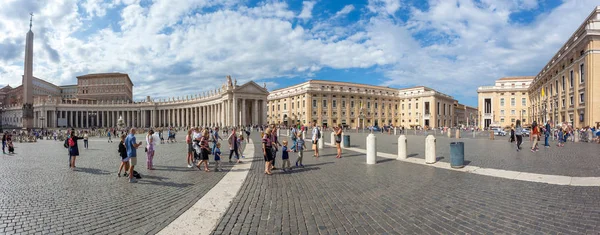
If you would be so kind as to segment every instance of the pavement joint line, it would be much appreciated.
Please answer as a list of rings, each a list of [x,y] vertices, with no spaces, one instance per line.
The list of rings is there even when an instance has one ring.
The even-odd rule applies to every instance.
[[[416,164],[424,165],[449,170],[467,173],[470,173],[514,180],[551,184],[554,185],[573,186],[586,187],[600,187],[600,177],[575,177],[559,175],[540,174],[499,169],[478,167],[476,166],[465,166],[462,168],[451,168],[450,163],[437,161],[436,163],[430,164],[425,163],[424,159],[417,158],[397,159],[397,155],[388,153],[377,152],[377,156],[392,159],[396,159],[400,161]],[[345,147],[344,149],[365,154],[367,150],[353,147]],[[324,142],[323,145],[331,145],[331,142]]]
[[[211,234],[231,204],[241,188],[250,170],[255,150],[253,140],[250,139],[250,143],[246,145],[243,154],[245,161],[241,164],[235,164],[229,172],[207,193],[201,198],[191,207],[158,233],[159,235],[204,234]]]

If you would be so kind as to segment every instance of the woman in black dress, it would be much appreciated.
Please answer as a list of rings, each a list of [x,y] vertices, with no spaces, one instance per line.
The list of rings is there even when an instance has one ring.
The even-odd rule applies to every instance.
[[[209,172],[208,166],[209,154],[210,151],[209,146],[209,132],[206,130],[204,130],[200,139],[200,146],[201,152],[200,156],[201,160],[196,166],[198,169],[202,169],[199,167],[204,163],[205,165],[204,170],[205,172]]]
[[[76,159],[79,155],[79,152],[77,140],[83,139],[83,137],[80,137],[76,136],[76,133],[73,129],[71,132],[71,136],[68,141],[69,148],[69,152],[71,159],[71,164],[70,166],[71,170],[75,170],[75,165]]]

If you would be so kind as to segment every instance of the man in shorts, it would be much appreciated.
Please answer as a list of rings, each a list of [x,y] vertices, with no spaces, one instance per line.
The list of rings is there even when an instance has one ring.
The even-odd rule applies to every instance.
[[[313,122],[312,138],[312,144],[315,152],[314,157],[318,158],[319,156],[318,146],[318,142],[320,137],[320,131],[317,126],[316,122]]]
[[[137,181],[133,176],[134,167],[137,163],[137,158],[136,151],[138,147],[142,145],[142,142],[136,143],[136,138],[135,136],[136,132],[135,128],[131,128],[130,133],[126,138],[125,140],[125,144],[127,151],[127,155],[130,159],[129,178],[129,182],[132,183],[137,183]]]

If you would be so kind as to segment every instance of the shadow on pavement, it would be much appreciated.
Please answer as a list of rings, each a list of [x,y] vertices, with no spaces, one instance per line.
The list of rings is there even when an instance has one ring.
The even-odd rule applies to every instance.
[[[149,177],[144,177],[143,175],[143,178],[138,180],[139,184],[149,184],[154,185],[171,187],[180,188],[184,188],[189,186],[193,186],[193,184],[187,183],[176,183],[172,182],[156,181],[151,181],[147,179]]]
[[[396,159],[390,158],[385,158],[387,159],[379,160],[378,159],[377,163],[382,163],[392,161],[396,161]]]
[[[76,169],[75,171],[92,174],[99,175],[108,175],[111,173],[108,171],[99,169],[91,168],[80,167],[76,167]]]
[[[154,171],[172,171],[183,172],[192,171],[196,168],[180,167],[162,167],[158,168],[155,168]]]

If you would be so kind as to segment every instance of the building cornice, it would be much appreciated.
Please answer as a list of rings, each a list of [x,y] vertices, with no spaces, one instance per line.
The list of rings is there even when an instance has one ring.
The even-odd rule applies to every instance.
[[[536,76],[532,83],[532,84],[538,84],[542,78],[547,72],[551,72],[556,65],[565,58],[565,56],[570,54],[575,47],[572,45],[578,45],[580,42],[593,36],[600,36],[600,30],[595,28],[589,28],[588,26],[593,23],[600,24],[600,6],[597,6],[589,15],[583,22],[580,26],[562,46]]]

